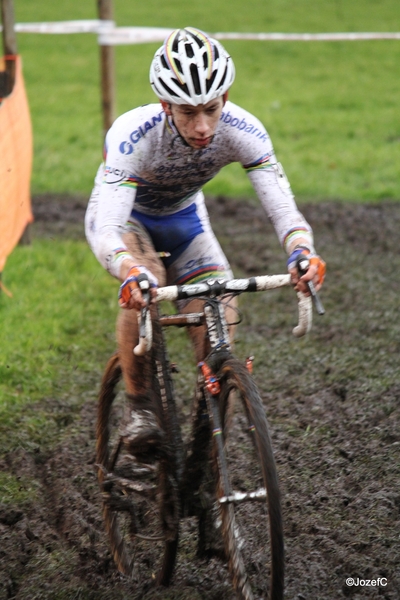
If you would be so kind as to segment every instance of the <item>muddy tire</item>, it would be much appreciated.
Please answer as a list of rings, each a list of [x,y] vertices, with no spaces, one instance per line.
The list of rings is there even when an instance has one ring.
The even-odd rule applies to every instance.
[[[218,373],[221,389],[220,396],[221,418],[228,479],[231,491],[244,493],[262,489],[267,490],[266,498],[258,501],[234,502],[220,505],[221,526],[228,563],[235,590],[241,599],[248,600],[268,597],[272,600],[282,600],[284,590],[284,548],[280,496],[276,467],[264,408],[253,380],[245,366],[232,357],[224,362]],[[223,474],[220,462],[216,459],[217,489],[218,499],[223,495]],[[214,456],[216,457],[216,443],[214,443]]]
[[[119,432],[119,427],[123,413],[125,398],[123,393],[116,390],[121,377],[121,369],[117,355],[111,357],[105,370],[99,395],[97,427],[97,451],[98,477],[103,496],[103,517],[114,561],[119,571],[133,580],[138,587],[146,586],[150,583],[157,585],[168,585],[172,576],[178,547],[180,508],[178,485],[180,462],[180,433],[176,415],[169,365],[165,355],[161,328],[157,321],[154,326],[152,351],[153,371],[152,391],[158,404],[158,414],[161,426],[166,434],[166,442],[160,454],[148,461],[141,462],[124,452]]]

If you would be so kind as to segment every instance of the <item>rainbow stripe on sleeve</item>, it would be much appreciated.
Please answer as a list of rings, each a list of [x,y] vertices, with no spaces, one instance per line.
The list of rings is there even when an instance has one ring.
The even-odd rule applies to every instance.
[[[309,239],[311,244],[313,243],[311,232],[307,228],[303,227],[298,227],[292,229],[287,232],[283,240],[283,248],[287,248],[293,240],[299,237]]]
[[[123,180],[119,185],[119,187],[125,187],[132,188],[136,189],[138,187],[139,183],[138,178],[137,178],[133,176],[129,176]]]
[[[114,254],[112,259],[114,263],[115,262],[123,257],[129,257],[131,256],[129,252],[126,248],[118,248],[114,250]]]
[[[269,168],[273,165],[270,161],[271,157],[271,153],[267,153],[269,154],[264,155],[256,161],[247,165],[243,165],[243,167],[247,173],[257,170],[260,170]]]

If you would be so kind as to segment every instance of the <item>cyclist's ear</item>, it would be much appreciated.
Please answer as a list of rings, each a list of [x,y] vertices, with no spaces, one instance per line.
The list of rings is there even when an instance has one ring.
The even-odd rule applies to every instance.
[[[160,100],[161,104],[164,111],[168,116],[172,116],[171,105],[171,104],[161,99]]]
[[[227,100],[228,100],[228,96],[229,92],[228,91],[224,93],[222,97],[223,99],[223,104],[224,106]]]

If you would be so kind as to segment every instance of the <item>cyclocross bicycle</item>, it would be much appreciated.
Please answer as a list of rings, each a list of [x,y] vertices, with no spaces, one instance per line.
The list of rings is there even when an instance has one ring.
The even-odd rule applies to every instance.
[[[122,373],[117,353],[111,357],[105,370],[99,395],[97,430],[97,451],[98,475],[103,497],[103,515],[115,562],[119,570],[141,585],[146,579],[158,585],[166,585],[170,582],[177,554],[180,522],[185,516],[196,515],[199,519],[200,546],[204,535],[211,534],[211,546],[207,549],[212,553],[212,540],[216,541],[215,553],[227,560],[234,588],[239,598],[246,600],[257,598],[283,599],[284,585],[284,543],[278,478],[264,406],[251,374],[252,357],[243,363],[232,355],[224,307],[228,298],[246,292],[262,291],[290,285],[290,275],[275,275],[229,280],[210,280],[191,285],[157,288],[156,301],[203,298],[203,312],[160,316],[157,303],[140,312],[140,344],[133,350],[137,354],[149,353],[152,365],[151,387],[157,407],[157,417],[165,435],[165,441],[151,460],[141,462],[125,452],[119,431],[122,409],[116,389]],[[199,362],[190,438],[183,444],[177,413],[169,361],[162,327],[206,325],[210,350],[206,360]],[[292,332],[298,337],[304,335],[311,327],[312,303],[310,298],[298,292],[299,308],[299,323]],[[148,282],[141,282],[142,291],[149,299]]]

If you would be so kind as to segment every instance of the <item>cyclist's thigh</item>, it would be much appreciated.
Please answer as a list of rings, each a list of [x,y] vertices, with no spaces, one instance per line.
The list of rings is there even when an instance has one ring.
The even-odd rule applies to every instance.
[[[179,255],[173,263],[168,266],[167,273],[167,285],[173,285],[194,283],[211,278],[233,278],[231,269],[227,259],[211,227],[207,211],[201,195],[196,202],[196,212],[201,225],[199,234],[195,235],[189,245]]]
[[[138,314],[136,310],[127,310],[121,309],[117,319],[117,337],[118,347],[125,384],[128,393],[137,394],[146,391],[148,385],[146,371],[148,366],[146,357],[138,357],[133,354],[133,348],[138,344]],[[132,222],[126,229],[122,237],[128,249],[137,260],[139,265],[143,265],[153,273],[157,278],[160,286],[166,285],[166,275],[164,267],[153,246],[151,240],[146,232],[140,224]]]
[[[158,280],[160,287],[166,285],[166,274],[164,266],[156,251],[149,235],[142,225],[135,220],[131,219],[128,223],[122,236],[123,240],[129,251],[138,261],[137,265],[142,265],[149,269]]]
[[[202,225],[202,232],[196,236],[185,250],[167,269],[167,285],[190,284],[212,278],[231,279],[233,275],[228,261],[211,227],[207,211],[203,201],[199,201],[197,205],[197,212]],[[203,359],[209,351],[208,345],[203,327],[191,327],[187,329],[193,342],[197,361]],[[180,312],[202,312],[203,301],[198,299],[190,301],[177,301],[177,307]],[[237,321],[237,314],[235,310],[237,305],[236,298],[230,297],[225,310],[228,324]],[[234,329],[233,325],[228,328],[231,341],[233,341]]]

